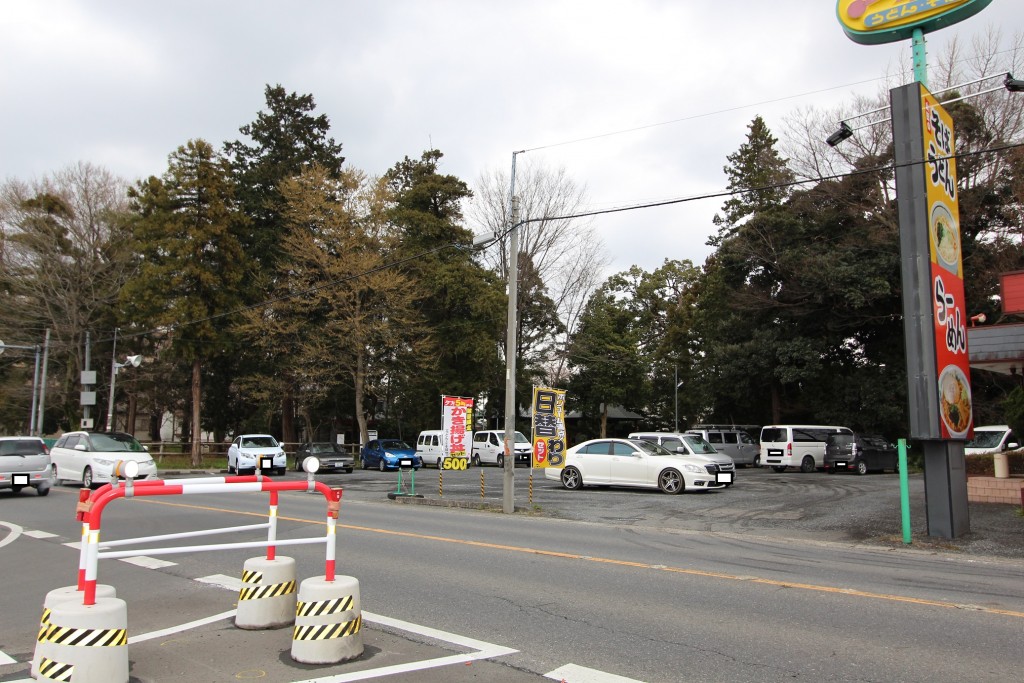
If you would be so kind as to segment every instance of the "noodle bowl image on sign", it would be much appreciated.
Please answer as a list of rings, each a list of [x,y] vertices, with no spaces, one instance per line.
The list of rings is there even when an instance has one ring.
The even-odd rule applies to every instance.
[[[959,275],[960,249],[959,231],[952,214],[948,207],[941,203],[936,203],[931,209],[930,224],[932,238],[939,264],[954,274]]]
[[[940,406],[942,419],[951,436],[955,438],[964,437],[971,422],[971,400],[970,385],[962,370],[958,366],[950,365],[943,369],[939,377]]]

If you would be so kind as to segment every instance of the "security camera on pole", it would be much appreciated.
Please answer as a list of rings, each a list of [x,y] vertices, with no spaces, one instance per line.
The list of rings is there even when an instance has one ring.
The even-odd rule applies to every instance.
[[[138,367],[142,361],[142,356],[138,355],[128,356],[123,364],[116,361],[116,347],[117,329],[115,329],[114,342],[114,351],[112,354],[112,365],[111,372],[110,391],[108,400],[107,431],[114,431],[114,403],[116,376],[119,369],[127,367]],[[128,431],[132,431],[129,425]]]

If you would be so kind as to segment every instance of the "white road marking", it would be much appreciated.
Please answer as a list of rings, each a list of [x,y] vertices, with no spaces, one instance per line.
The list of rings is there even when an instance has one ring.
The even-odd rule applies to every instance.
[[[39,530],[24,530],[24,535],[34,538],[39,539],[43,539],[56,537],[58,535],[47,532]]]
[[[4,539],[0,540],[0,547],[3,547],[11,543],[19,537],[23,533],[23,529],[21,526],[11,523],[0,521],[0,526],[4,526],[10,529],[10,533]]]
[[[236,610],[231,610],[216,615],[177,626],[150,632],[136,636],[129,636],[128,644],[133,644],[170,635],[193,628],[223,620],[235,616]]]
[[[158,569],[171,566],[176,566],[177,563],[163,560],[146,556],[134,556],[136,557],[120,558],[120,561],[141,567],[151,569]]]
[[[242,586],[241,578],[220,574],[216,574],[205,577],[194,579],[198,582],[220,587],[234,591],[239,591]]]
[[[628,678],[573,664],[567,664],[545,675],[546,678],[562,681],[566,683],[644,683],[635,679]]]
[[[0,651],[0,666],[17,663],[18,662],[4,653],[5,652]]]

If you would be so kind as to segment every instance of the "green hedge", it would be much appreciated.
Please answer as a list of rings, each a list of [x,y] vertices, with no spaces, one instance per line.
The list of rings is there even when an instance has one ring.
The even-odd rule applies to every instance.
[[[985,455],[971,455],[966,457],[966,468],[968,476],[994,476],[994,455],[987,454]],[[1020,451],[1015,451],[1007,454],[1010,475],[1024,475],[1024,452]]]

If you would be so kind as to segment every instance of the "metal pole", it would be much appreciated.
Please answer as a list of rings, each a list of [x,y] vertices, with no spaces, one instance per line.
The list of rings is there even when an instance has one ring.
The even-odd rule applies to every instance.
[[[86,331],[85,335],[84,364],[83,371],[87,373],[90,369],[91,358],[90,339],[90,332]],[[87,420],[92,417],[92,406],[86,404],[83,408],[83,417]],[[91,387],[84,387],[87,389]]]
[[[117,373],[116,352],[116,348],[118,328],[115,328],[113,342],[111,369],[110,391],[108,399],[108,411],[106,421],[106,430],[110,432],[114,431],[113,426],[114,398],[116,371]]]
[[[906,544],[911,544],[911,532],[907,454],[907,446],[906,439],[902,438],[898,440],[898,459],[900,490],[901,514],[903,541]]]
[[[38,397],[40,374],[40,345],[35,345],[35,360],[32,397],[30,417],[30,426],[29,435],[36,435],[36,413],[38,405]]]
[[[503,513],[510,514],[514,512],[515,423],[516,403],[515,393],[516,381],[517,326],[518,254],[518,201],[514,194],[516,157],[519,152],[513,152],[510,205],[510,228],[509,251],[507,332],[506,347],[506,376],[503,499]]]
[[[39,398],[37,424],[36,425],[37,431],[36,436],[42,436],[44,428],[45,394],[47,380],[48,358],[51,331],[47,327],[45,337],[43,355],[41,380],[39,387]]]
[[[912,39],[912,55],[915,81],[921,83],[924,87],[928,88],[926,49],[924,34],[920,28],[913,30]]]
[[[674,401],[675,407],[674,430],[675,433],[678,433],[678,384],[679,386],[678,377],[678,365],[675,366],[674,387]]]

